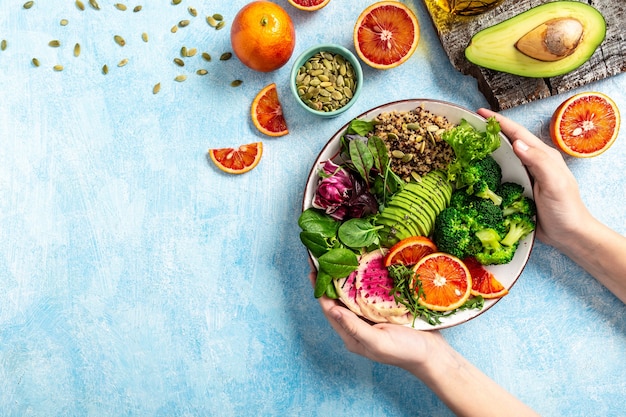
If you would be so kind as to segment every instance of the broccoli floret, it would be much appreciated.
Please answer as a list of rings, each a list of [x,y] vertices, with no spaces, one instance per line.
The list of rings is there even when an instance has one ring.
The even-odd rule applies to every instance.
[[[506,246],[515,246],[525,237],[535,229],[535,223],[532,217],[525,214],[515,213],[504,218],[504,223],[508,230],[506,234],[500,243]]]
[[[500,264],[510,263],[514,256],[517,245],[507,246],[501,244],[499,235],[494,229],[484,229],[477,232],[476,236],[482,244],[482,249],[479,251],[470,255],[474,256],[482,265]]]
[[[441,211],[436,218],[433,234],[433,239],[439,250],[451,254],[460,258],[464,258],[469,245],[473,243],[473,234],[468,224],[460,211],[452,207],[448,207]]]
[[[500,185],[502,177],[502,169],[492,156],[489,155],[484,158],[470,163],[457,177],[456,188],[466,188],[467,193],[478,197],[491,200],[495,205],[500,205],[502,201],[501,197],[496,194],[496,191]]]
[[[452,194],[450,200],[449,206],[461,210],[465,210],[471,205],[472,205],[475,198],[467,193],[463,190],[455,190]]]
[[[470,224],[474,233],[484,229],[492,229],[496,231],[501,238],[506,234],[507,229],[504,223],[504,217],[501,208],[493,203],[491,200],[487,200],[480,198],[475,198],[471,203],[469,207],[471,214]]]
[[[536,215],[536,206],[534,200],[528,197],[523,195],[524,188],[518,184],[510,182],[506,182],[501,184],[501,185],[497,192],[500,197],[502,197],[502,202],[501,206],[503,211],[503,215],[506,216],[516,213],[525,214],[532,217],[532,216]]]

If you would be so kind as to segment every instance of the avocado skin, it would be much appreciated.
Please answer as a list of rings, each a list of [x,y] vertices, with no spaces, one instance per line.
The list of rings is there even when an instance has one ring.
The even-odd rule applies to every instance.
[[[465,57],[471,62],[476,65],[493,70],[531,78],[548,78],[568,73],[584,64],[592,55],[605,38],[606,32],[606,21],[600,12],[590,5],[574,1],[557,1],[534,7],[507,20],[482,30],[474,35],[465,51]],[[557,18],[574,18],[581,22],[584,28],[583,37],[575,51],[570,55],[560,60],[550,62],[542,61],[529,57],[518,50],[515,46],[516,41],[536,27],[549,20]]]

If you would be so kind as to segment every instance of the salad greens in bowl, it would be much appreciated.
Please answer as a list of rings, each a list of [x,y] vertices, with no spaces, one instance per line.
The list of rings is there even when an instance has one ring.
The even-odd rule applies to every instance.
[[[389,322],[425,330],[439,329],[464,323],[491,308],[516,282],[528,261],[534,240],[535,213],[530,175],[514,153],[511,145],[494,118],[486,120],[477,114],[455,104],[431,99],[411,99],[384,104],[366,112],[347,123],[329,139],[312,165],[304,191],[301,215],[298,222],[301,229],[300,237],[317,269],[314,295],[338,299],[355,313],[372,322]],[[413,265],[391,265],[390,257],[412,239],[427,241],[436,252],[467,266],[471,295],[451,309],[438,309],[423,301],[429,295]],[[492,299],[487,284],[495,282],[502,287]],[[446,286],[446,276],[437,276],[438,280]]]

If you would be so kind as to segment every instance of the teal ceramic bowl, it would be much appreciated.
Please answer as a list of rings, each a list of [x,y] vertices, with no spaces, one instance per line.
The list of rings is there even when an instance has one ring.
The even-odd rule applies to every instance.
[[[310,48],[303,52],[295,61],[292,68],[290,78],[290,88],[298,104],[307,112],[314,115],[327,118],[335,117],[347,111],[357,100],[362,89],[363,79],[363,74],[361,66],[356,56],[346,48],[335,44],[321,44]],[[300,70],[312,57],[321,52],[328,53],[341,56],[352,68],[353,76],[346,77],[342,74],[343,81],[334,78],[340,73],[338,64],[329,68],[324,65],[323,59],[318,63],[322,67],[316,72],[323,71],[322,80],[312,81],[316,78],[315,71],[311,74],[307,72],[311,83],[331,83],[330,89],[323,85],[312,85],[321,90],[325,90],[320,93],[314,94],[312,98],[304,99],[299,96],[303,89],[308,89],[311,85],[301,80]],[[355,85],[351,89],[350,80],[354,81]],[[330,76],[330,80],[326,82],[324,76]],[[306,104],[305,100],[312,104]],[[349,92],[345,91],[347,87]],[[330,99],[332,103],[328,104]]]

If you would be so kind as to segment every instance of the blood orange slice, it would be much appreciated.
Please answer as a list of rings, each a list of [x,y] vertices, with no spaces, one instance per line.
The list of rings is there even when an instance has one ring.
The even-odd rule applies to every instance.
[[[419,25],[415,14],[405,5],[397,1],[381,1],[371,5],[364,10],[358,18],[354,28],[353,37],[356,52],[365,63],[372,67],[380,69],[388,69],[396,67],[408,60],[417,47],[419,40]]]
[[[251,110],[251,116],[253,123],[259,131],[269,136],[277,137],[285,135],[289,133],[286,121],[284,117],[281,104],[279,100],[275,82],[263,88],[256,96],[252,103]]]
[[[217,148],[209,149],[209,155],[211,159],[219,169],[225,172],[233,174],[242,174],[251,170],[259,164],[262,154],[262,142],[250,143],[252,144],[241,145],[238,149],[232,148]]]
[[[427,308],[436,311],[448,311],[453,310],[463,305],[470,295],[472,284],[470,272],[461,260],[451,255],[439,252],[435,252],[422,258],[413,269],[416,274],[416,279],[420,280],[422,293],[418,298],[418,303]]]
[[[308,11],[315,11],[320,9],[324,7],[328,4],[330,0],[288,0],[290,4],[297,8],[301,10]]]
[[[608,149],[614,142],[618,135],[620,123],[620,113],[614,101],[604,94],[597,92],[584,92],[573,96],[563,102],[556,110],[551,118],[550,133],[552,140],[563,152],[575,157],[591,157],[599,155]]]
[[[402,264],[408,266],[414,265],[423,257],[437,251],[437,248],[433,241],[426,237],[422,236],[413,236],[402,240],[391,247],[385,258],[385,266],[389,266],[395,264]]]
[[[472,279],[472,283],[471,294],[475,296],[479,295],[486,299],[499,298],[508,294],[508,290],[495,278],[496,277],[474,258],[465,258],[464,262],[470,272]]]

